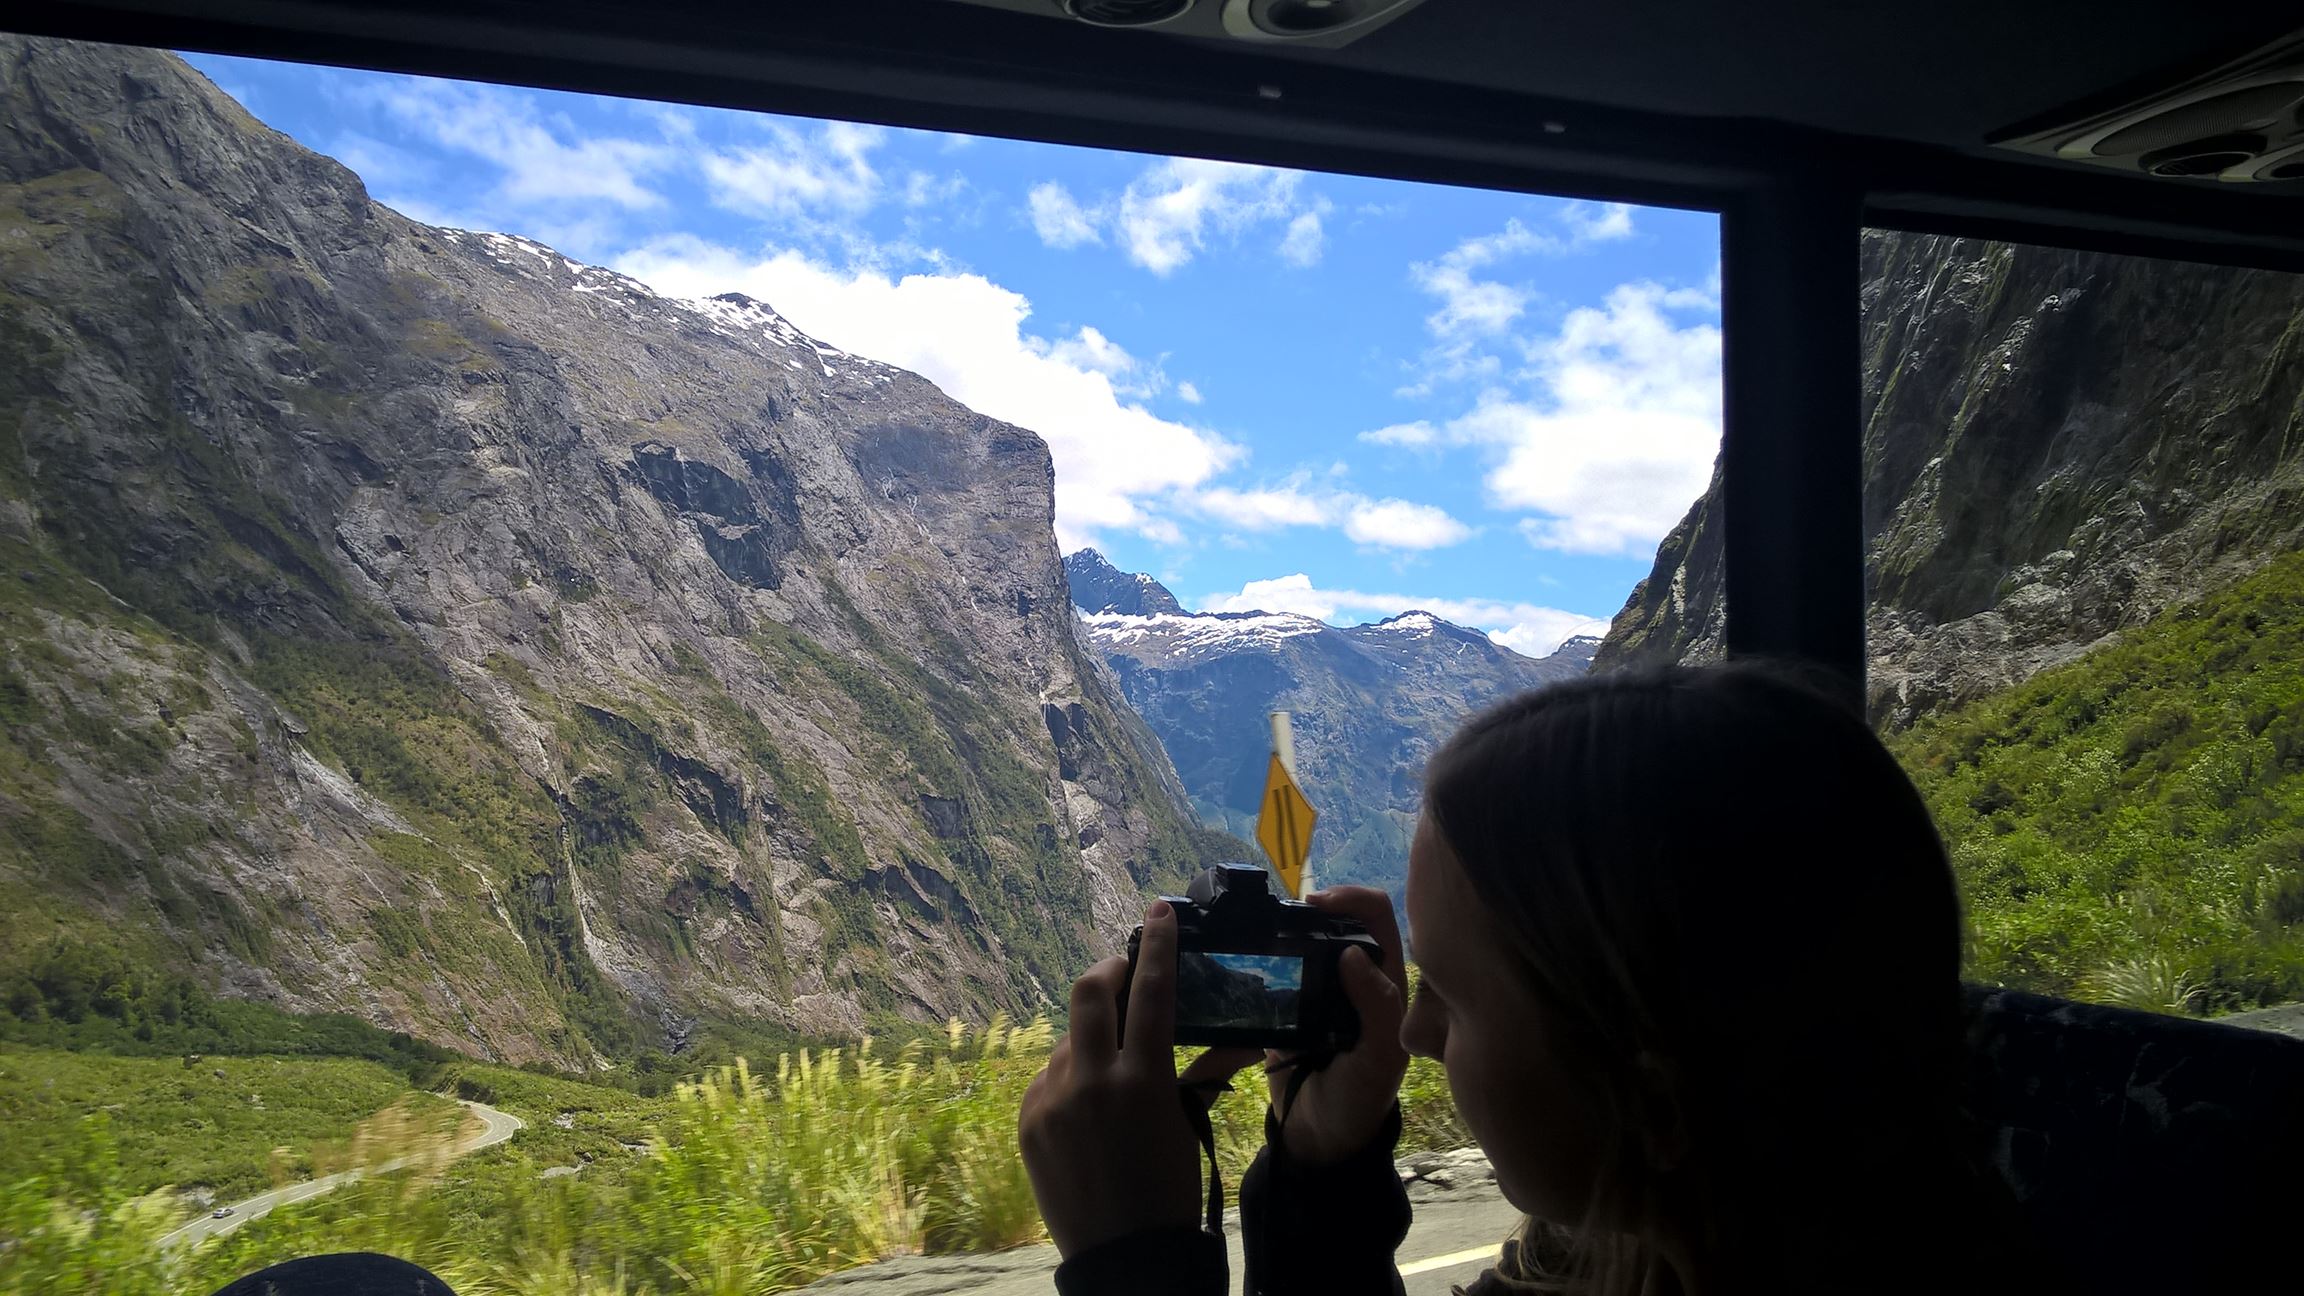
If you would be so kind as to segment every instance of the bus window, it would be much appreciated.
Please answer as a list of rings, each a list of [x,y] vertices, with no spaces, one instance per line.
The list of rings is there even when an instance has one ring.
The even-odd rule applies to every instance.
[[[1875,231],[1863,240],[1864,514],[1868,572],[1868,702],[1873,719],[1926,797],[1949,847],[1969,909],[1971,979],[2084,1000],[2204,1017],[2260,1010],[2304,997],[2304,537],[2304,276],[1954,238]]]

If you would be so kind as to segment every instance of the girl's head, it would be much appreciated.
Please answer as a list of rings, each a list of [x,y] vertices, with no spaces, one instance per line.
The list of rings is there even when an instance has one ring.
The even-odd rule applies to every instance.
[[[1881,1240],[1890,1204],[1938,1174],[1961,1179],[1955,1099],[1961,1043],[1961,917],[1945,852],[1913,787],[1865,725],[1845,707],[1780,671],[1740,666],[1632,672],[1585,679],[1517,697],[1471,720],[1431,759],[1406,895],[1422,984],[1401,1033],[1409,1048],[1443,1062],[1460,1112],[1492,1159],[1505,1195],[1530,1214],[1575,1229],[1585,1248],[1577,1263],[1603,1287],[1630,1286],[1634,1271],[1664,1266],[1704,1287],[1785,1286],[1802,1267],[1829,1267]]]

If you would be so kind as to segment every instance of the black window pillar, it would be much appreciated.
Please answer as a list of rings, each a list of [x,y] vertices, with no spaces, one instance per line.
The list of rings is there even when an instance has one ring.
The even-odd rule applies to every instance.
[[[1860,201],[1855,191],[1823,183],[1781,183],[1744,194],[1722,212],[1723,347],[1723,551],[1728,653],[1796,658],[1832,669],[1860,691],[1865,661],[1860,400],[1859,273]]]

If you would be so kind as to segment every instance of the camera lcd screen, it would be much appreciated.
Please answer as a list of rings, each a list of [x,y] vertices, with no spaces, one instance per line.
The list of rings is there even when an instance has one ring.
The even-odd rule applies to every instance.
[[[1180,951],[1177,986],[1177,1020],[1179,1028],[1292,1029],[1298,1026],[1298,1002],[1302,989],[1304,959],[1299,956]]]

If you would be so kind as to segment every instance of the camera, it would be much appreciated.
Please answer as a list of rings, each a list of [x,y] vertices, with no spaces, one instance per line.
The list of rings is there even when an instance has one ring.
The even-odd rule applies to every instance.
[[[1178,930],[1176,1044],[1260,1047],[1293,1052],[1346,1051],[1359,1039],[1359,1021],[1338,980],[1339,961],[1347,948],[1357,944],[1380,965],[1382,950],[1360,921],[1331,915],[1274,893],[1265,869],[1227,862],[1204,870],[1191,881],[1185,897],[1162,897],[1175,912]],[[1139,925],[1129,936],[1127,951],[1132,985],[1143,931]]]

